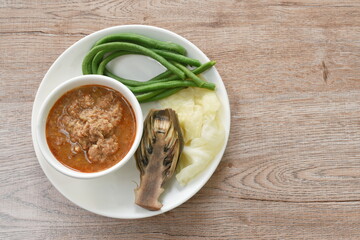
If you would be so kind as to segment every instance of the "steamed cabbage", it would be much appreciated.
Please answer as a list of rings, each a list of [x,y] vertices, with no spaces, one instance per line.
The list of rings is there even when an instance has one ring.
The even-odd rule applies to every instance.
[[[187,88],[165,99],[160,101],[160,103],[163,107],[170,108],[176,111],[183,132],[185,145],[179,162],[177,171],[176,178],[181,185],[184,185],[194,178],[208,166],[223,146],[225,134],[218,115],[221,105],[214,91],[200,88]]]

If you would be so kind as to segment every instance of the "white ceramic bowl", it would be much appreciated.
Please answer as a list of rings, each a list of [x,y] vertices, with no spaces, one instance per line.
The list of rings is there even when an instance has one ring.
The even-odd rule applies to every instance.
[[[79,76],[66,81],[57,87],[47,96],[40,109],[37,121],[36,133],[39,147],[41,152],[48,163],[58,171],[64,174],[75,178],[86,179],[99,177],[115,171],[125,165],[134,154],[141,140],[143,129],[143,117],[140,105],[133,93],[123,84],[111,78],[100,75],[82,75],[84,76]],[[129,102],[134,112],[136,119],[136,135],[132,146],[129,151],[123,159],[113,166],[102,171],[91,173],[78,172],[67,167],[58,161],[49,149],[46,138],[46,123],[49,112],[58,99],[67,92],[73,89],[85,85],[100,85],[111,88],[121,93]]]

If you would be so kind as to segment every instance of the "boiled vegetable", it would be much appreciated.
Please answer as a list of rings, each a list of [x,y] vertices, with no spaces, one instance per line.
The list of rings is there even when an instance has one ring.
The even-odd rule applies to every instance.
[[[178,173],[176,174],[176,178],[181,185],[185,185],[201,173],[215,157],[223,146],[225,138],[224,130],[219,117],[219,113],[221,105],[215,93],[215,92],[199,88],[188,88],[169,97],[165,100],[160,101],[161,107],[168,107],[174,109],[178,114],[180,125],[183,131],[184,141],[185,145],[178,164]]]
[[[95,74],[106,75],[115,79],[126,85],[136,96],[139,102],[145,102],[159,100],[171,95],[186,87],[192,87],[205,88],[215,90],[215,84],[207,82],[197,76],[213,66],[216,62],[212,61],[202,64],[199,60],[186,56],[186,50],[181,45],[169,42],[166,42],[133,33],[119,33],[106,36],[97,41],[85,57],[82,64],[82,68],[83,74]],[[138,81],[122,78],[109,71],[106,66],[109,62],[116,58],[128,54],[138,54],[148,56],[162,64],[168,70],[146,81]],[[191,70],[186,66],[194,66],[198,68]]]
[[[112,43],[107,43],[99,45],[91,49],[84,59],[82,66],[83,74],[91,74],[93,70],[92,65],[92,61],[95,56],[100,52],[121,51],[121,50],[126,51],[130,51],[130,52],[142,54],[150,57],[156,60],[169,70],[171,71],[181,79],[185,79],[185,73],[180,70],[164,58],[153,51],[147,48],[132,43],[120,42],[110,42]]]
[[[181,45],[169,42],[166,42],[147,37],[139,34],[131,33],[116,33],[118,34],[114,34],[108,35],[97,41],[94,46],[97,46],[105,43],[114,42],[128,42],[137,44],[145,47],[172,51],[185,55],[186,54],[186,50]]]
[[[140,186],[135,189],[135,203],[140,206],[149,210],[157,210],[161,209],[162,205],[159,201],[159,197],[164,190],[163,185],[173,174],[176,168],[178,160],[184,145],[183,139],[177,116],[174,110],[170,109],[166,109],[162,110],[151,110],[144,122],[144,128],[142,140],[135,154],[136,163],[140,173]]]

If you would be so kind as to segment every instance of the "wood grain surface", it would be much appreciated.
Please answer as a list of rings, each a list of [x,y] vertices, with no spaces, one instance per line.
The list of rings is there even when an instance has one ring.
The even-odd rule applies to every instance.
[[[311,1],[255,1],[227,0],[191,1],[184,0],[116,1],[32,1],[0,0],[0,181],[0,239],[360,239],[360,2],[331,0]],[[59,193],[49,182],[38,163],[33,149],[30,127],[32,104],[38,87],[45,73],[57,57],[74,42],[93,32],[107,27],[126,24],[138,24],[153,25],[171,30],[185,37],[201,48],[210,58],[215,60],[228,92],[231,105],[231,131],[227,150],[216,172],[200,192],[181,206],[167,213],[152,218],[136,220],[118,220],[95,215],[77,207]]]

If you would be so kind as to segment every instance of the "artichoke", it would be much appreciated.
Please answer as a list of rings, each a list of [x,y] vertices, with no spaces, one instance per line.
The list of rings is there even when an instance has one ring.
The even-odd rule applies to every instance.
[[[136,163],[140,173],[140,186],[135,189],[135,203],[140,206],[149,210],[157,210],[161,209],[162,205],[159,201],[159,197],[164,190],[163,185],[173,174],[176,168],[178,160],[183,149],[184,141],[176,112],[169,108],[168,109],[158,110],[151,109],[144,122],[144,129],[141,142],[135,154]]]

